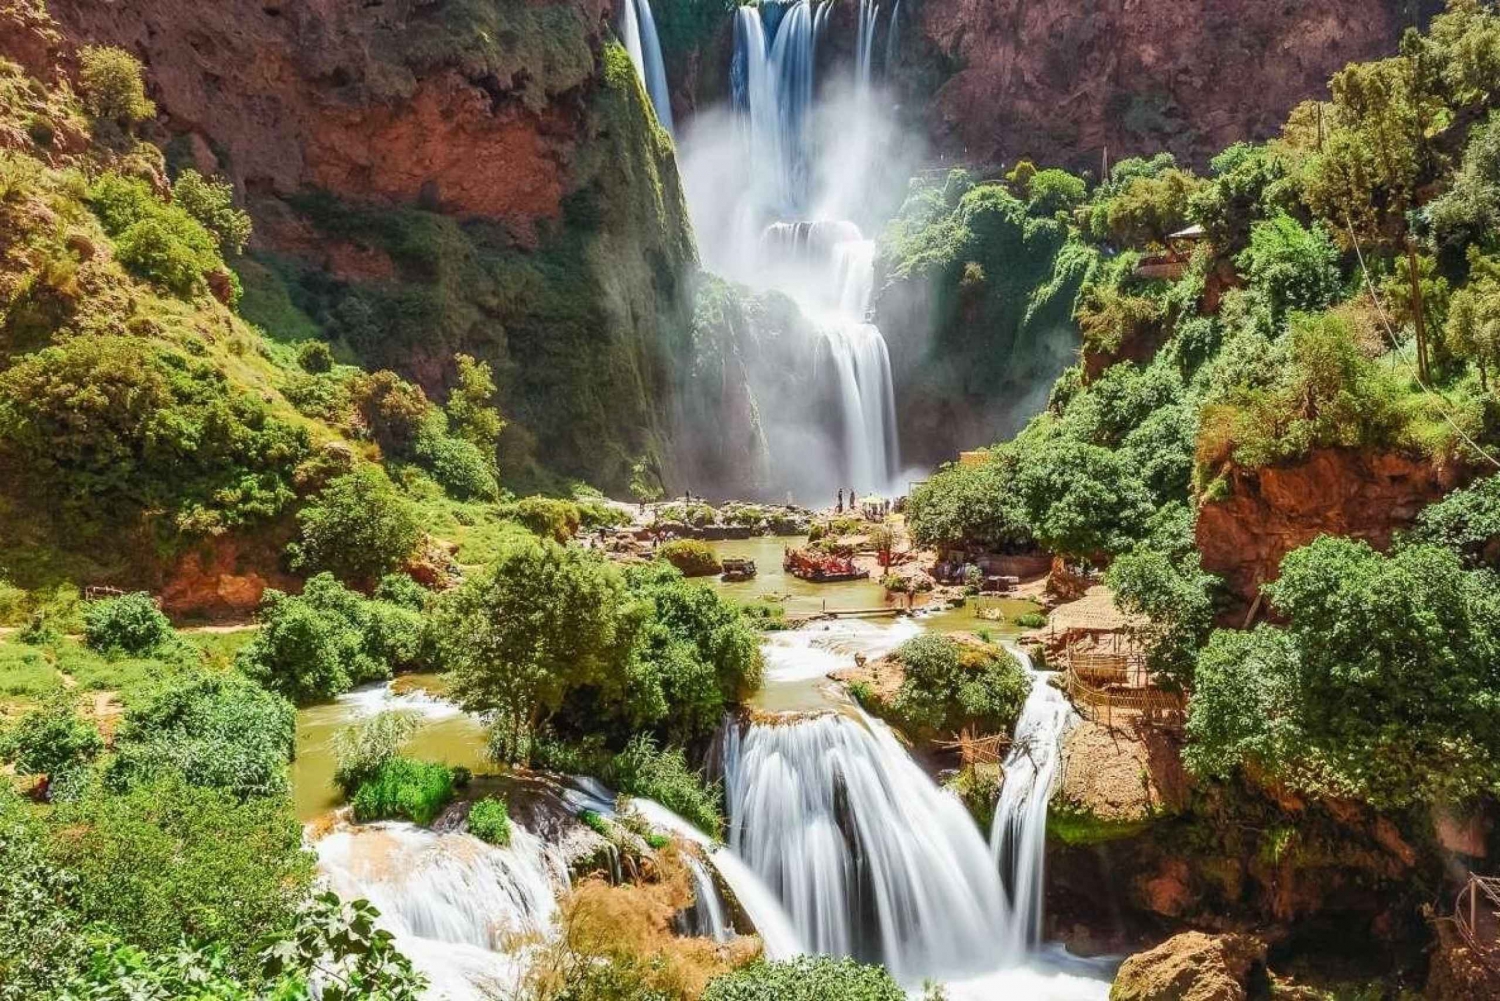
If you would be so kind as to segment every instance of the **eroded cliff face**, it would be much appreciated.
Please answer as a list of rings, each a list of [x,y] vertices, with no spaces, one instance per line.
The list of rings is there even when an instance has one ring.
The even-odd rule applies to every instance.
[[[1196,163],[1237,141],[1274,135],[1288,110],[1304,99],[1325,93],[1327,77],[1347,63],[1390,53],[1410,16],[1401,2],[1266,3],[1259,0],[925,0],[918,15],[921,37],[954,68],[933,97],[926,116],[933,139],[951,155],[978,162],[1008,162],[1022,156],[1097,170],[1106,146],[1111,158],[1166,149]]]
[[[1325,534],[1361,538],[1380,550],[1388,547],[1395,532],[1410,525],[1422,507],[1437,500],[1458,484],[1459,470],[1440,470],[1426,461],[1397,454],[1324,449],[1295,464],[1251,470],[1232,470],[1229,474],[1229,497],[1201,505],[1195,532],[1204,570],[1223,576],[1229,590],[1247,604],[1253,601],[1261,583],[1276,579],[1283,556]]]

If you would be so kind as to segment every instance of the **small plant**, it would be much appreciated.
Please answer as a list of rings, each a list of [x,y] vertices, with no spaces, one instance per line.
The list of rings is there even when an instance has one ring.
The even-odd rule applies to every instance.
[[[474,803],[468,815],[468,829],[470,833],[481,840],[493,845],[504,847],[511,843],[512,829],[506,801],[499,798],[489,797]]]
[[[394,758],[420,725],[420,719],[414,712],[386,711],[336,732],[332,741],[336,764],[335,781],[347,797],[361,786],[375,776],[385,763]]]
[[[848,685],[848,693],[861,707],[868,707],[874,699],[874,691],[870,683],[863,681],[855,681]]]
[[[454,795],[454,771],[446,765],[394,756],[382,764],[372,777],[359,786],[352,801],[355,820],[361,823],[384,819],[406,819],[423,826],[430,824]]]
[[[153,117],[157,111],[154,103],[147,98],[142,77],[142,65],[128,51],[114,46],[86,46],[79,53],[80,70],[79,74],[84,106],[95,118],[131,124]]]
[[[82,769],[104,749],[104,742],[97,728],[78,714],[72,699],[60,693],[43,706],[28,713],[14,726],[0,734],[0,760],[14,765],[17,774],[44,776],[43,795],[50,797],[53,786]]]
[[[334,358],[331,350],[325,342],[314,340],[309,340],[302,343],[297,350],[297,361],[299,366],[308,373],[317,374],[330,372],[334,365]]]
[[[584,809],[579,815],[580,822],[601,836],[607,838],[613,838],[613,831],[609,821],[595,810]]]
[[[174,634],[169,621],[160,611],[151,595],[144,591],[96,602],[89,606],[84,615],[84,632],[87,645],[98,652],[119,652],[134,655],[146,654],[158,648]]]
[[[1023,628],[1032,629],[1041,628],[1047,625],[1048,620],[1047,616],[1039,612],[1028,612],[1015,616],[1013,620],[1015,624]]]

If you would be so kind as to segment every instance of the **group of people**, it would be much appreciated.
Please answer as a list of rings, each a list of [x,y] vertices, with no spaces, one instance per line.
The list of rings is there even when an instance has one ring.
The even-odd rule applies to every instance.
[[[848,492],[849,500],[847,510],[851,513],[858,512],[865,518],[869,520],[877,520],[882,519],[889,515],[893,508],[893,502],[887,499],[868,500],[861,506],[855,491],[852,487]],[[843,514],[846,510],[844,500],[844,491],[841,487],[837,492],[836,513]]]

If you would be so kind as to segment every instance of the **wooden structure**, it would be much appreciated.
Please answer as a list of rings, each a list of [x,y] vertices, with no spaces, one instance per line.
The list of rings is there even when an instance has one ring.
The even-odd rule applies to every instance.
[[[1453,920],[1461,937],[1493,979],[1500,981],[1500,878],[1479,876],[1471,873],[1467,882],[1457,895],[1455,902]]]
[[[971,766],[977,764],[1000,765],[1011,742],[1008,735],[1001,733],[985,736],[976,736],[966,727],[955,740],[936,743],[942,750],[958,752],[963,766]]]
[[[127,593],[123,590],[117,587],[98,585],[85,587],[83,593],[83,601],[95,601],[121,597]]]
[[[1206,234],[1201,226],[1195,225],[1169,235],[1166,240],[1167,248],[1161,253],[1141,258],[1134,273],[1141,278],[1175,281],[1185,273],[1195,246]]]
[[[1070,646],[1065,653],[1065,687],[1072,701],[1093,721],[1112,726],[1118,717],[1122,720],[1128,717],[1160,726],[1179,727],[1185,722],[1187,700],[1183,694],[1165,691],[1155,686],[1141,661],[1133,655],[1107,654],[1078,651]]]

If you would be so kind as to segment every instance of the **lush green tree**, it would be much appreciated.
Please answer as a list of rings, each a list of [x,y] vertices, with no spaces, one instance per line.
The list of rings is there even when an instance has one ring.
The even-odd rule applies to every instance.
[[[358,373],[350,382],[351,400],[364,427],[386,456],[396,458],[409,457],[433,408],[421,387],[404,380],[388,369],[371,373]]]
[[[356,585],[371,583],[397,568],[417,547],[422,534],[413,506],[395,488],[380,467],[366,464],[329,482],[297,516],[301,538],[287,546],[293,568],[312,572],[328,571],[345,582]]]
[[[1079,442],[1065,435],[1051,434],[1025,445],[1016,479],[1016,488],[1033,535],[1043,548],[1064,556],[1088,559],[1097,555],[1122,552],[1143,535],[1152,505],[1148,490],[1127,458],[1106,448]]]
[[[110,785],[121,789],[173,770],[192,785],[225,790],[239,797],[282,795],[288,790],[287,767],[293,756],[295,744],[295,711],[286,700],[237,675],[199,673],[170,684],[142,703],[129,709],[114,738],[115,755],[106,774]]]
[[[903,680],[889,707],[897,721],[915,735],[944,736],[972,727],[983,733],[1009,733],[1031,688],[1031,679],[1017,659],[1001,648],[960,642],[940,634],[923,634],[903,643],[892,656],[902,666]]]
[[[1176,559],[1163,552],[1143,546],[1121,555],[1111,565],[1105,577],[1119,607],[1128,614],[1141,616],[1146,620],[1137,630],[1146,652],[1148,668],[1161,680],[1182,687],[1191,687],[1197,654],[1212,632],[1214,608],[1210,592],[1214,577],[1202,571],[1197,551]]]
[[[165,202],[141,179],[105,172],[88,190],[88,203],[116,244],[116,257],[132,274],[161,286],[180,298],[189,299],[203,291],[206,274],[224,269],[219,239],[184,206]]]
[[[101,652],[119,652],[135,655],[150,653],[172,638],[174,634],[169,620],[159,609],[151,595],[144,591],[89,603],[84,614],[84,636],[88,647]]]
[[[1412,530],[1408,541],[1441,545],[1459,553],[1470,566],[1486,566],[1500,571],[1500,474],[1493,474],[1467,487],[1454,491],[1440,501],[1425,508],[1418,514],[1416,526]]]
[[[1169,235],[1187,225],[1189,200],[1200,183],[1191,173],[1170,167],[1158,174],[1133,178],[1107,201],[1107,223],[1109,236],[1120,245],[1141,248],[1164,246]]]
[[[513,507],[514,517],[527,529],[541,537],[564,543],[576,536],[581,524],[581,513],[576,503],[569,500],[539,496],[530,496],[520,500]]]
[[[444,664],[451,673],[453,695],[467,710],[490,714],[497,718],[498,751],[511,760],[526,760],[539,725],[560,707],[570,690],[583,685],[606,684],[622,676],[635,639],[636,618],[626,607],[623,583],[617,571],[598,555],[543,540],[518,544],[505,551],[484,571],[470,577],[437,605],[435,630]]]
[[[630,664],[624,710],[632,727],[657,726],[672,742],[685,743],[710,734],[719,725],[727,706],[741,700],[759,687],[763,665],[757,636],[738,609],[713,589],[689,582],[671,566],[652,564],[627,570],[626,583],[629,596],[648,609]]]
[[[1086,186],[1084,180],[1061,169],[1051,168],[1035,172],[1025,190],[1030,212],[1042,216],[1053,216],[1061,212],[1070,212],[1084,201],[1086,194]]]
[[[0,732],[0,760],[13,765],[18,774],[43,776],[47,783],[46,790],[51,796],[58,783],[69,779],[86,766],[104,749],[103,739],[94,724],[80,717],[72,696],[58,695],[43,705],[28,712],[9,728]]]
[[[1122,443],[1122,452],[1139,472],[1142,481],[1158,504],[1186,500],[1194,464],[1194,451],[1198,424],[1195,409],[1185,403],[1167,405],[1153,411],[1126,435]]]
[[[957,463],[946,465],[914,489],[909,497],[906,514],[908,527],[914,540],[921,546],[949,546],[973,543],[995,550],[1015,550],[1030,546],[1032,539],[1012,484],[1015,474],[1014,466],[1005,455],[993,452],[986,462],[969,464]]]
[[[1379,807],[1399,808],[1415,802],[1459,802],[1500,789],[1500,590],[1490,572],[1465,570],[1457,554],[1440,547],[1416,544],[1387,557],[1359,541],[1326,536],[1284,558],[1279,579],[1264,588],[1275,610],[1288,620],[1284,630],[1265,627],[1248,636],[1216,634],[1200,659],[1189,723],[1191,765],[1203,773],[1222,774],[1238,765],[1312,791],[1362,798]]]
[[[124,49],[111,46],[85,46],[79,52],[79,79],[85,109],[96,118],[112,120],[128,126],[156,115],[155,105],[146,96],[140,62]]]
[[[298,365],[305,371],[312,374],[324,374],[332,371],[335,361],[332,351],[326,343],[316,340],[309,340],[301,343],[297,350],[297,357]]]
[[[1264,291],[1277,323],[1290,311],[1315,312],[1333,303],[1339,295],[1341,287],[1338,250],[1321,227],[1305,228],[1284,212],[1252,226],[1249,246],[1236,257],[1236,263],[1254,288]]]
[[[449,495],[460,500],[478,499],[493,500],[499,495],[499,486],[495,476],[492,445],[487,452],[471,441],[450,433],[447,415],[434,408],[424,421],[412,449],[413,457],[428,470]]]
[[[1202,226],[1216,247],[1226,249],[1244,246],[1249,242],[1251,225],[1287,207],[1293,200],[1288,168],[1288,157],[1271,144],[1236,143],[1214,157],[1211,163],[1212,176],[1190,196],[1189,209],[1191,217]]]
[[[844,1001],[905,1001],[907,995],[881,966],[859,964],[854,960],[820,956],[800,958],[780,963],[761,960],[712,980],[702,995],[702,1001]]]
[[[717,574],[722,568],[712,547],[706,543],[696,539],[676,539],[658,546],[656,557],[665,562],[682,574],[691,577],[703,577]]]
[[[58,806],[52,819],[53,830],[67,834],[50,840],[53,861],[76,878],[79,921],[107,924],[127,942],[149,950],[170,950],[182,940],[212,942],[222,947],[230,970],[250,978],[259,967],[257,956],[266,934],[289,928],[311,882],[312,860],[301,848],[301,831],[288,800],[280,797],[239,798],[222,790],[191,786],[179,777],[169,776],[121,794],[91,794]]]
[[[1489,373],[1500,372],[1500,260],[1481,256],[1471,249],[1470,256],[1470,282],[1453,294],[1449,306],[1443,336],[1445,349],[1454,356],[1474,363],[1479,373],[1482,387],[1489,389]]]
[[[506,424],[494,404],[497,392],[490,364],[460,353],[455,359],[457,366],[457,383],[450,394],[446,408],[451,430],[454,435],[472,444],[492,462],[500,435]]]

